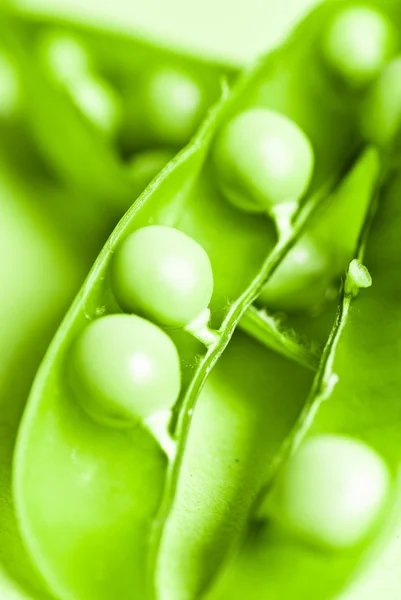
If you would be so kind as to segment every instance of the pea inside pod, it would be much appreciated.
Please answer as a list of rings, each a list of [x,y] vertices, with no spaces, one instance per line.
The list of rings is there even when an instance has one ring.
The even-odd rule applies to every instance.
[[[296,239],[314,207],[325,198],[352,158],[358,139],[354,134],[354,105],[332,102],[332,80],[322,68],[320,61],[312,59],[327,12],[322,9],[305,22],[287,44],[248,75],[233,93],[213,109],[188,148],[177,157],[131,209],[111,236],[56,337],[35,383],[21,429],[17,452],[15,482],[16,503],[24,539],[53,592],[59,596],[101,600],[113,593],[122,598],[131,598],[133,589],[144,597],[148,594],[147,572],[154,574],[165,522],[178,491],[178,481],[191,419],[197,397],[210,371],[227,345],[239,319]],[[85,328],[121,312],[120,293],[113,282],[113,261],[131,237],[153,225],[177,229],[202,246],[211,263],[214,285],[208,308],[210,312],[209,338],[186,326],[167,330],[180,356],[181,392],[172,409],[172,419],[164,426],[164,435],[176,444],[176,453],[166,457],[160,438],[141,422],[130,428],[105,427],[82,409],[68,379],[68,355]],[[247,214],[228,204],[217,185],[212,153],[215,139],[232,118],[251,106],[277,111],[294,121],[307,135],[316,151],[316,163],[307,196],[292,219],[292,238],[278,244],[274,224],[268,215]],[[73,494],[74,503],[56,502],[48,486],[56,471],[61,482],[57,497],[64,498],[67,488]],[[124,292],[137,290],[123,269]],[[224,541],[218,561],[223,561],[232,541],[230,536]],[[334,144],[327,145],[334,122],[337,134]],[[319,79],[319,86],[311,86],[306,71]],[[204,308],[211,290],[195,309]],[[201,579],[195,571],[196,588]],[[241,524],[246,518],[246,509],[241,515]],[[153,307],[147,318],[155,317]],[[297,102],[291,92],[295,87]],[[145,303],[154,303],[151,296]]]
[[[167,326],[181,327],[189,324],[208,307],[213,291],[213,273],[209,257],[202,247],[188,236],[176,229],[163,226],[149,226],[138,230],[128,237],[117,251],[112,266],[113,290],[120,305],[129,312],[139,312]]]
[[[210,598],[240,598],[245,589],[252,589],[252,598],[271,596],[291,597],[299,593],[315,599],[338,597],[357,569],[361,570],[378,556],[399,514],[399,471],[400,461],[397,426],[399,414],[398,391],[398,369],[394,366],[398,356],[399,313],[397,301],[398,279],[392,275],[397,271],[400,217],[399,203],[400,175],[398,166],[391,169],[381,188],[376,211],[362,239],[359,258],[367,268],[361,269],[352,262],[345,282],[338,320],[327,347],[322,367],[308,405],[292,439],[293,447],[297,447],[305,435],[305,441],[279,472],[272,493],[265,498],[263,521],[253,528],[239,558],[234,563],[223,585]],[[293,564],[292,577],[288,578],[288,563]],[[359,286],[368,288],[356,295]],[[342,486],[345,493],[339,493]]]
[[[386,502],[390,489],[390,475],[385,461],[365,444],[351,438],[335,435],[317,435],[309,437],[284,468],[277,481],[264,509],[291,531],[305,539],[321,546],[341,550],[354,546],[366,536],[375,524]]]

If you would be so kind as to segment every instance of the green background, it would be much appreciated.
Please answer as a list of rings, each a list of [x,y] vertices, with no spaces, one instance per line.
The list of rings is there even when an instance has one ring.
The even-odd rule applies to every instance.
[[[139,37],[153,40],[161,46],[174,47],[192,54],[205,56],[236,65],[247,64],[267,49],[277,44],[300,18],[313,6],[317,4],[317,0],[242,0],[234,2],[221,0],[18,0],[17,5],[29,12],[51,14],[100,25],[105,28],[134,34]],[[360,577],[338,600],[401,600],[401,525],[399,524],[386,548],[371,568]],[[9,594],[5,600],[14,600]]]

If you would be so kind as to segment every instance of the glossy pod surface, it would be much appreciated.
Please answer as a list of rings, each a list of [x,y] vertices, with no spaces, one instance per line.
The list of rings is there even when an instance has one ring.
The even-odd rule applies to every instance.
[[[364,153],[343,183],[338,180],[347,171],[362,139],[358,129],[359,92],[340,85],[316,51],[322,44],[322,32],[332,16],[332,5],[324,5],[306,20],[283,48],[265,60],[213,109],[190,145],[164,170],[130,210],[110,238],[55,339],[36,380],[20,433],[15,470],[15,493],[23,537],[52,590],[62,598],[105,599],[116,593],[121,598],[156,596],[164,600],[198,598],[211,586],[228,556],[238,547],[259,494],[282,462],[282,446],[291,437],[310,402],[312,372],[304,366],[316,365],[314,354],[283,332],[276,331],[267,316],[253,322],[256,341],[243,333],[233,334],[236,324],[277,267],[277,274],[308,224],[322,247],[330,248],[329,237],[337,235],[344,216],[353,217],[338,253],[337,277],[346,261],[353,257],[377,181],[378,168],[376,151]],[[262,215],[234,206],[220,178],[221,136],[237,118],[251,110],[263,111],[281,123],[275,136],[283,135],[282,119],[291,121],[305,159],[301,175],[293,170],[298,164],[283,146],[295,187],[286,189],[287,177],[262,186],[263,198],[269,198]],[[137,319],[139,314],[177,349],[180,365],[181,392],[176,402],[178,377],[161,392],[160,403],[142,402],[142,393],[131,395],[132,379],[121,379],[118,370],[125,361],[117,360],[112,347],[105,350],[97,339],[87,346],[79,363],[80,384],[74,389],[74,372],[69,371],[70,359],[85,333],[111,319]],[[155,244],[150,237],[137,250],[136,241],[156,228],[167,228],[172,235],[188,239],[191,247],[174,255],[175,241],[163,247],[160,231]],[[328,598],[342,585],[359,555],[355,551],[338,576],[327,578]],[[135,415],[123,430],[110,418],[110,400],[117,408]],[[255,594],[279,579],[259,574],[255,560]],[[281,357],[263,346],[267,333],[280,348]],[[289,214],[270,210],[273,196],[279,205],[291,204]],[[138,336],[148,359],[157,361],[148,351],[146,336]],[[244,366],[245,377],[240,373],[239,356],[253,358]],[[234,598],[242,586],[235,581],[227,597]],[[170,258],[182,265],[188,261],[189,267],[171,270]],[[56,503],[69,489],[74,501]],[[207,381],[207,377],[230,340],[227,350]],[[246,581],[239,554],[237,574]],[[313,208],[322,199],[325,205],[310,218]],[[285,404],[287,394],[292,400],[282,413],[276,408]],[[95,409],[81,400],[96,397]],[[241,167],[251,176],[255,162]],[[251,140],[258,156],[258,132]],[[53,492],[49,483],[58,480],[60,489]],[[244,191],[254,193],[247,177]],[[161,421],[151,420],[161,408]],[[200,443],[208,432],[208,445]],[[355,204],[346,202],[355,194]]]
[[[164,149],[163,161],[138,188],[133,187],[121,202],[119,194],[126,158],[132,151],[116,136],[104,136],[61,85],[52,79],[42,60],[40,41],[48,36],[77,40],[81,57],[85,48],[83,67],[89,66],[97,89],[110,88],[117,93],[121,119],[126,119],[126,83],[136,84],[141,73],[151,64],[164,64],[193,75],[202,90],[204,102],[213,102],[218,95],[221,75],[227,71],[229,78],[233,75],[232,69],[184,56],[126,37],[61,22],[47,17],[35,18],[21,14],[11,17],[11,12],[0,16],[1,26],[7,30],[0,43],[0,205],[1,219],[0,302],[2,315],[0,337],[1,341],[0,394],[1,417],[0,462],[1,511],[0,522],[0,596],[14,599],[49,598],[50,594],[31,563],[18,530],[11,490],[12,457],[19,422],[35,372],[55,330],[115,221],[177,150],[173,147]],[[115,155],[123,168],[114,171],[116,160],[109,158]],[[136,157],[140,157],[145,144],[135,149]],[[77,75],[78,65],[73,62],[71,72]],[[24,41],[22,49],[17,40]]]

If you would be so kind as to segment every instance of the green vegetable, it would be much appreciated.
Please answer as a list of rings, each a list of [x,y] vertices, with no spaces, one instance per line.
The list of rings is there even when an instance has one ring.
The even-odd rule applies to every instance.
[[[331,84],[317,61],[311,64],[311,52],[316,46],[321,19],[312,19],[304,24],[303,45],[298,44],[297,35],[280,51],[265,60],[240,83],[231,96],[225,91],[222,100],[211,112],[190,145],[169,164],[128,212],[110,238],[59,331],[38,374],[21,426],[15,464],[15,498],[22,533],[27,547],[54,594],[63,597],[101,600],[117,594],[121,600],[131,597],[132,591],[144,598],[153,591],[160,550],[164,543],[163,526],[180,491],[179,479],[191,420],[197,398],[211,370],[226,347],[240,318],[294,243],[317,206],[328,196],[352,160],[358,139],[353,133],[354,111],[352,102],[345,113],[331,102]],[[67,377],[68,353],[88,322],[119,312],[111,274],[114,258],[129,238],[150,225],[174,228],[193,239],[205,249],[212,266],[214,285],[209,307],[210,322],[196,320],[184,329],[168,330],[180,356],[182,380],[181,393],[173,408],[172,419],[148,427],[138,426],[125,430],[104,427],[87,417],[77,401]],[[288,234],[278,240],[272,218],[244,213],[230,206],[218,191],[211,159],[215,137],[235,114],[243,112],[252,98],[263,97],[263,106],[276,110],[277,84],[284,87],[282,112],[295,121],[321,150],[311,184],[311,192],[293,216]],[[208,579],[213,579],[226,556],[237,544],[258,489],[269,476],[257,477],[238,516],[238,528],[234,531],[225,525],[234,513],[223,511],[224,519],[217,522],[209,547],[219,549]],[[205,586],[204,573],[199,562],[193,564],[191,589],[196,593]],[[310,86],[303,76],[305,62],[322,80],[322,89]],[[56,503],[51,490],[56,472],[62,486]],[[334,121],[337,134],[335,143],[326,144]],[[271,458],[284,437],[281,433],[268,452]],[[177,572],[186,573],[185,561],[178,561]],[[299,412],[301,402],[296,402],[291,424]],[[198,504],[203,510],[207,496],[200,496]],[[310,369],[298,376],[310,381]],[[295,87],[299,90],[295,96],[286,92]],[[210,511],[222,514],[212,503]],[[239,490],[235,484],[233,498],[237,498]],[[273,65],[287,65],[284,71]],[[73,501],[65,499],[67,489]],[[221,545],[216,542],[223,531]],[[126,272],[120,278],[126,284]],[[188,525],[188,535],[195,530]]]
[[[334,435],[317,435],[309,438],[289,461],[280,474],[273,490],[270,495],[266,509],[286,527],[303,537],[321,545],[341,549],[355,545],[366,535],[375,523],[385,503],[390,488],[390,477],[386,464],[369,446],[351,438]]]
[[[208,593],[223,598],[249,597],[249,580],[255,597],[334,599],[375,537],[380,498],[358,507],[359,526],[347,536],[348,505],[333,516],[332,527],[315,529],[324,512],[305,513],[310,493],[306,486],[280,518],[305,535],[337,548],[360,543],[344,552],[324,554],[274,523],[248,527],[259,500],[307,433],[350,435],[373,447],[371,453],[359,441],[350,453],[373,476],[373,456],[380,462],[375,481],[390,505],[393,495],[385,493],[387,468],[395,480],[395,464],[381,445],[344,426],[348,403],[346,390],[332,403],[354,354],[350,352],[341,363],[341,345],[354,320],[348,318],[355,303],[371,291],[356,292],[372,282],[361,261],[365,234],[372,216],[379,166],[375,149],[359,153],[362,140],[357,118],[362,95],[339,85],[317,53],[335,8],[327,3],[309,17],[283,47],[264,60],[229,95],[227,88],[187,148],[165,167],[116,227],[60,328],[37,375],[20,430],[15,459],[14,493],[23,541],[54,595],[62,599],[157,598],[162,600],[193,599]],[[353,259],[343,290],[338,315],[315,377],[317,348],[310,343],[315,297],[305,299],[301,282],[296,298],[309,312],[281,329],[276,318],[249,307],[294,251],[308,239],[329,258],[328,285],[342,275],[346,261]],[[273,115],[286,150],[280,158],[290,158],[290,179],[275,180],[255,159],[246,164],[246,175],[257,173],[239,188],[251,202],[261,179],[263,214],[238,210],[229,200],[220,163],[234,148],[220,144],[229,128],[245,115]],[[147,116],[135,142],[120,141],[123,154],[153,146],[156,138],[170,148],[172,141],[162,141],[167,125]],[[138,370],[151,363],[153,380],[132,378],[132,354],[141,356]],[[324,426],[324,410],[334,404],[334,417],[340,409],[339,429]],[[213,587],[229,558],[234,559],[225,579],[228,593]],[[138,84],[138,102],[129,114],[141,113],[148,72]],[[253,129],[257,148],[263,147],[266,131]],[[288,296],[289,288],[284,276],[279,304]],[[363,393],[353,411],[365,414]],[[144,314],[151,321],[119,312],[123,310]],[[249,334],[234,331],[245,314],[244,328]],[[248,156],[240,143],[235,159]],[[332,324],[334,316],[330,310],[325,315]],[[292,564],[293,577],[288,578],[288,564]],[[318,323],[323,340],[327,330]],[[168,336],[155,323],[168,327]],[[352,459],[344,462],[352,470]]]
[[[304,194],[309,184],[312,175],[314,159],[311,143],[298,126],[285,116],[264,108],[254,108],[241,113],[228,123],[219,134],[214,151],[214,160],[217,178],[223,193],[233,205],[250,212],[260,212],[267,211],[273,214],[284,204],[288,204],[296,209],[297,203]]]
[[[300,313],[298,320],[293,321],[295,328],[299,331],[300,324],[299,319],[304,319],[309,314],[313,323],[317,314],[331,312],[329,323],[330,329],[333,321],[340,279],[354,255],[362,227],[378,182],[380,171],[380,158],[376,149],[370,146],[361,156],[354,167],[337,188],[329,201],[322,207],[311,220],[304,235],[300,238],[274,273],[257,300],[258,305],[266,307],[270,310]],[[323,335],[325,342],[329,332]]]
[[[396,45],[397,33],[387,15],[376,8],[357,4],[340,9],[334,16],[325,33],[322,44],[323,54],[326,62],[345,83],[356,88],[366,86],[377,76],[394,51]]]
[[[106,200],[112,214],[102,207],[102,184],[113,172],[101,149],[102,143],[90,125],[93,144],[89,152],[81,137],[84,120],[67,95],[45,76],[37,61],[37,43],[42,33],[49,29],[54,31],[55,22],[47,18],[30,20],[27,16],[18,16],[18,26],[2,15],[0,20],[7,31],[1,45],[0,71],[1,105],[5,107],[5,113],[0,109],[0,178],[1,246],[0,273],[1,284],[0,305],[3,316],[0,334],[1,361],[0,372],[0,494],[1,500],[0,523],[0,597],[50,599],[46,582],[41,578],[31,561],[21,537],[11,493],[11,470],[17,430],[33,378],[47,346],[71,300],[116,218],[139,193],[131,192],[122,207],[119,203],[119,179],[115,179]],[[63,25],[62,30],[83,42],[94,60],[93,69],[117,88],[120,82],[134,84],[138,80],[140,72],[151,63],[167,62],[200,72],[200,81],[208,102],[217,96],[220,75],[226,71],[225,67],[171,53],[128,37],[113,36],[104,32],[71,25]],[[58,178],[63,171],[57,167],[61,158],[74,174],[73,180],[78,183],[87,177],[94,159],[98,155],[101,168],[94,179],[81,186],[72,186],[68,173],[63,179],[69,186],[60,185]],[[38,149],[28,122],[34,123],[33,129],[44,127],[48,150]],[[164,465],[164,457],[157,454],[156,459],[144,462],[143,475],[152,479],[152,466]],[[16,51],[11,39],[25,41],[27,52]],[[135,439],[138,444],[149,437],[137,432]],[[151,507],[154,492],[152,488],[146,496]],[[65,144],[64,131],[76,145]],[[153,431],[157,430],[157,423],[151,421],[146,424]],[[64,498],[70,498],[67,481]],[[44,83],[43,89],[36,88],[37,82]],[[79,404],[72,395],[73,402],[79,410]],[[58,503],[56,490],[53,507]],[[107,69],[107,60],[114,68]],[[52,488],[57,480],[54,476]]]
[[[200,85],[196,79],[187,72],[171,68],[156,69],[148,75],[142,84],[141,99],[145,107],[144,118],[148,123],[151,137],[156,139],[160,143],[167,143],[171,145],[182,146],[191,136],[198,126],[205,111],[205,103]]]
[[[150,322],[133,315],[111,315],[94,321],[84,329],[73,346],[70,369],[71,383],[75,390],[77,400],[95,421],[113,427],[124,427],[131,426],[139,420],[147,418],[162,410],[169,410],[176,402],[180,389],[180,368],[178,354],[174,344],[164,332]]]
[[[112,286],[118,302],[122,308],[128,312],[136,312],[165,325],[179,327],[189,324],[208,307],[213,291],[213,273],[209,257],[202,247],[188,236],[176,229],[163,226],[150,226],[138,230],[129,236],[117,250],[112,264]]]

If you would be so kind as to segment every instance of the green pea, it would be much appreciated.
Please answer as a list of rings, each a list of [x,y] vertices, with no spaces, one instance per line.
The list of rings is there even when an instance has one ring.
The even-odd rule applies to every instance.
[[[144,103],[149,123],[153,136],[160,141],[172,145],[182,145],[186,143],[195,131],[203,115],[205,107],[205,100],[201,89],[197,81],[190,75],[184,71],[168,67],[154,71],[146,80],[143,91]]]
[[[391,142],[401,124],[401,57],[397,57],[387,65],[378,78],[369,90],[361,110],[361,129],[364,136],[368,141],[384,146]]]
[[[97,422],[103,425],[114,427],[128,427],[159,412],[171,409],[177,399],[180,389],[180,364],[177,350],[171,339],[157,326],[137,316],[119,314],[106,316],[94,321],[85,328],[72,347],[70,362],[71,382],[78,400],[85,411]]]
[[[272,276],[258,298],[258,303],[273,308],[284,310],[304,310],[312,308],[324,301],[326,295],[331,289],[333,274],[333,266],[331,262],[331,258],[326,249],[321,246],[311,236],[303,236],[299,241],[289,252]]]
[[[213,273],[209,257],[200,244],[179,230],[168,227],[155,225],[138,229],[125,240],[117,250],[112,265],[112,285],[117,300],[122,308],[127,311],[141,314],[164,325],[181,327],[189,324],[207,308],[213,292]]]
[[[295,455],[291,458],[280,475],[270,498],[267,499],[268,509],[282,524],[297,534],[317,544],[339,549],[354,546],[364,538],[377,520],[388,496],[390,481],[390,476],[387,466],[381,457],[367,445],[358,440],[342,436],[321,434],[313,436],[306,440]]]
[[[134,195],[139,196],[140,194],[164,167],[176,154],[174,150],[154,149],[136,154],[130,161],[128,168],[130,178],[134,191]]]
[[[109,136],[113,136],[120,124],[121,118],[121,112],[120,99],[117,93],[107,82],[96,76],[88,73],[78,78],[70,84],[69,90],[74,102],[80,110],[95,127],[103,133]]]
[[[333,18],[324,34],[322,47],[325,60],[332,70],[344,81],[350,86],[358,88],[366,85],[375,78],[394,51],[396,35],[387,16],[373,8],[366,6],[350,6],[338,12]]]
[[[273,212],[278,205],[298,202],[307,189],[312,175],[314,160],[313,150],[310,141],[302,130],[292,121],[285,116],[265,108],[254,108],[242,112],[227,124],[219,134],[215,144],[213,156],[219,185],[223,193],[230,202],[237,207],[248,212]]]
[[[7,54],[0,49],[0,119],[8,119],[16,114],[20,105],[21,99],[21,84],[19,74],[11,56]]]

